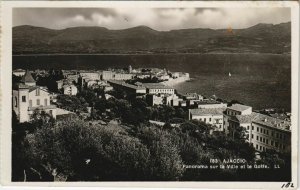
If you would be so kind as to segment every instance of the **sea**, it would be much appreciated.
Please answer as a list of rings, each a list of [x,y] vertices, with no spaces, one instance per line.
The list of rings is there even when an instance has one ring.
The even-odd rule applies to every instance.
[[[236,100],[244,104],[252,106],[256,110],[267,108],[279,108],[287,111],[291,110],[291,54],[273,54],[251,53],[212,53],[210,54],[129,54],[86,55],[82,54],[72,55],[67,55],[63,54],[57,55],[13,55],[13,69],[70,69],[99,70],[111,68],[127,68],[130,64],[133,68],[164,68],[172,72],[178,71],[190,73],[191,81],[181,83],[174,86],[179,93],[194,92],[198,93],[207,97],[214,95],[227,101]]]

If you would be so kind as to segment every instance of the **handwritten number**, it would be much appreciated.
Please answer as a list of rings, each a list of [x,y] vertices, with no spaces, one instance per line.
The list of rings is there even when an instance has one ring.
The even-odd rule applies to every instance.
[[[285,183],[280,187],[283,188],[287,188],[292,187],[293,188],[294,187],[293,183],[289,182],[287,183],[285,185]]]

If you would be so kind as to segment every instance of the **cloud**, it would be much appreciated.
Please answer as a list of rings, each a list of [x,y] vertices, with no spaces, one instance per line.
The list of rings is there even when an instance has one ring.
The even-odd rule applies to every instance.
[[[123,29],[141,25],[145,25],[157,30],[169,30],[187,28],[210,28],[217,29],[230,27],[235,28],[244,28],[252,26],[259,23],[267,23],[276,24],[291,21],[290,8],[140,8],[136,9],[132,8],[14,8],[13,13],[13,25],[31,25],[57,29],[79,26],[99,26],[111,29]]]

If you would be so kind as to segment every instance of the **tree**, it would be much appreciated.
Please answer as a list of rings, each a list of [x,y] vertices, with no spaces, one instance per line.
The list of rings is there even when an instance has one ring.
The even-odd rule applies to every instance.
[[[181,158],[179,154],[179,150],[177,144],[174,144],[170,133],[154,127],[141,127],[138,133],[139,137],[142,141],[150,150],[151,155],[150,162],[150,180],[157,180],[161,181],[168,180],[178,180],[181,176],[184,171],[183,167],[183,163]]]

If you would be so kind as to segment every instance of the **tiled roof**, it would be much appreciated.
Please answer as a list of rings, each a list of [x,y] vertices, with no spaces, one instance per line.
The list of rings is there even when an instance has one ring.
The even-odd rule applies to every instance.
[[[28,83],[32,82],[36,82],[33,78],[30,71],[27,70],[24,76],[22,77],[21,82],[25,83],[26,82],[30,82]]]
[[[191,109],[189,110],[192,115],[222,115],[225,110],[227,109],[225,108],[203,108],[205,109],[200,108],[198,109]]]
[[[238,122],[241,123],[251,123],[254,118],[255,118],[256,114],[253,112],[252,114],[248,115],[237,115],[235,116]]]
[[[237,111],[241,111],[239,112],[244,111],[248,109],[252,107],[249,106],[246,106],[241,104],[234,104],[230,107],[227,108]]]
[[[267,126],[280,129],[283,130],[290,131],[291,122],[276,118],[266,115],[254,112],[253,112],[255,115],[254,119],[253,117],[253,122],[256,123]]]

